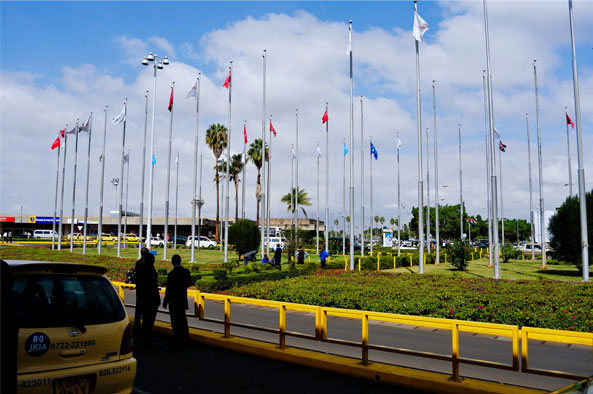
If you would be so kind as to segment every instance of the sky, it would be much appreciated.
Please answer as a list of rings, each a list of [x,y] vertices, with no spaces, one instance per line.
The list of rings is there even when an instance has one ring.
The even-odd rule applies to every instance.
[[[90,154],[89,215],[99,214],[101,140],[106,131],[104,198],[105,211],[116,209],[116,191],[109,180],[120,177],[123,127],[109,121],[122,110],[124,99],[128,99],[125,150],[130,152],[128,211],[139,212],[146,90],[148,94],[148,136],[151,132],[152,101],[155,97],[154,118],[155,164],[153,216],[165,216],[168,138],[171,119],[167,107],[173,81],[175,86],[170,191],[170,215],[175,216],[175,156],[179,151],[178,216],[191,216],[196,101],[185,96],[201,72],[199,126],[199,149],[203,156],[202,185],[205,216],[215,216],[214,156],[205,143],[205,131],[213,122],[228,126],[228,91],[222,86],[232,60],[231,154],[243,152],[243,123],[247,130],[249,143],[262,135],[263,53],[266,49],[266,123],[270,117],[278,133],[272,142],[271,217],[288,217],[287,206],[279,200],[291,188],[291,145],[296,143],[296,112],[298,108],[298,182],[312,200],[307,215],[315,219],[317,207],[317,141],[320,146],[320,219],[325,218],[325,126],[320,122],[327,101],[329,108],[329,205],[331,222],[343,215],[343,140],[349,140],[349,99],[348,20],[353,19],[353,48],[354,144],[350,149],[354,155],[355,223],[360,224],[361,187],[360,160],[364,155],[365,215],[370,212],[370,137],[379,154],[373,162],[373,215],[397,218],[397,132],[402,142],[400,157],[402,222],[408,221],[411,208],[417,205],[416,65],[412,1],[318,1],[52,2],[0,2],[0,214],[38,215],[53,215],[58,151],[49,149],[59,130],[93,114]],[[505,218],[529,218],[527,124],[530,131],[534,210],[538,202],[538,153],[533,61],[537,59],[544,209],[551,210],[561,205],[568,194],[567,136],[564,107],[575,121],[568,1],[488,1],[494,121],[507,150],[501,154],[502,186]],[[463,196],[469,215],[487,216],[483,71],[486,67],[483,1],[419,1],[417,12],[431,25],[419,46],[423,155],[428,134],[431,206],[435,198],[434,135],[432,80],[435,86],[439,195],[442,205],[459,203],[459,127],[462,137]],[[593,122],[593,1],[574,1],[575,34],[581,104],[585,182],[589,190],[593,184],[592,132]],[[76,215],[83,217],[89,134],[79,134],[76,182]],[[64,211],[71,213],[74,166],[74,139],[69,137],[66,164]],[[256,219],[256,169],[252,163],[246,165],[246,217]],[[140,63],[149,52],[169,56],[170,65],[158,71],[155,96],[153,70]],[[574,194],[577,189],[576,132],[569,130]],[[148,159],[146,155],[145,210],[148,204]],[[234,212],[234,189],[231,184],[230,211]],[[361,148],[361,124],[364,137]]]

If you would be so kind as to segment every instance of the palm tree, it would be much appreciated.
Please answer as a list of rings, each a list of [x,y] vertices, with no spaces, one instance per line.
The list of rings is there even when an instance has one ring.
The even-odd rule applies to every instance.
[[[220,210],[219,185],[220,180],[219,173],[218,160],[227,145],[228,139],[228,135],[226,127],[220,124],[213,124],[206,130],[206,143],[212,151],[215,158],[216,165],[215,163],[216,176],[215,176],[217,196],[216,221],[216,227],[215,238],[217,242],[220,240],[219,228]]]
[[[261,185],[261,175],[262,159],[261,155],[262,151],[262,139],[255,139],[250,145],[249,149],[247,153],[247,160],[253,162],[257,169],[257,177],[256,198],[257,202],[256,217],[256,222],[259,223],[260,213],[260,202],[262,198]],[[265,148],[266,154],[266,162],[268,159],[269,153],[267,143]]]
[[[383,226],[385,222],[385,219],[382,215],[379,219],[379,221],[382,225]]]
[[[339,221],[340,220],[336,219],[334,221],[335,228],[336,226],[336,231],[337,231],[339,223]]]
[[[292,198],[290,190],[286,195],[282,196],[281,201],[286,203],[288,211],[294,214],[297,204],[301,208],[306,218],[308,217],[307,213],[303,206],[311,206],[310,198],[308,196],[307,192],[303,189],[299,188],[297,193],[297,188],[292,188]]]
[[[391,218],[389,222],[390,222],[392,231],[394,231],[394,226],[396,222],[396,219],[392,218]]]

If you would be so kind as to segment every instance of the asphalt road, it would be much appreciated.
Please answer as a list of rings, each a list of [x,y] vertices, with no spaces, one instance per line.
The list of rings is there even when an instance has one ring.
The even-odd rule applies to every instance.
[[[449,331],[400,324],[372,322],[369,326],[370,344],[410,349],[447,355],[451,353],[451,336]],[[530,367],[551,369],[586,375],[593,375],[593,358],[590,347],[544,343],[530,340],[529,347]],[[553,391],[569,384],[574,381],[517,372],[507,371],[461,364],[460,371],[463,376]],[[513,361],[510,338],[480,334],[460,333],[460,356],[509,364]],[[451,373],[451,362],[377,351],[369,351],[369,360],[430,371]],[[278,311],[274,309],[244,305],[233,305],[231,311],[231,321],[277,329],[278,325]],[[349,357],[360,358],[362,351],[358,348],[291,337],[287,337],[287,346],[296,347]],[[328,338],[356,341],[360,342],[361,330],[360,320],[334,317],[328,317]],[[287,312],[287,330],[310,335],[314,335],[314,315],[301,312]],[[234,327],[230,330],[232,335],[274,343],[278,343],[278,335],[270,333]],[[223,306],[222,302],[206,301],[205,318],[223,319]],[[215,332],[222,332],[222,325],[203,321],[196,318],[189,318],[190,326]],[[126,291],[126,304],[134,304],[134,291]],[[168,313],[158,313],[157,320],[168,321]],[[133,309],[129,307],[129,313],[133,313]]]

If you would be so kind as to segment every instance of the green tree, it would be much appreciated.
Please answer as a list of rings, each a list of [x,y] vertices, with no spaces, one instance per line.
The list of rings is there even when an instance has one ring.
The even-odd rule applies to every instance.
[[[219,226],[220,212],[219,182],[220,181],[219,172],[217,167],[219,158],[227,145],[228,139],[228,133],[226,127],[220,124],[213,124],[206,130],[206,143],[212,151],[215,158],[215,167],[216,173],[215,177],[216,185],[217,198],[215,239],[218,243],[220,240]]]
[[[250,251],[258,249],[260,238],[260,232],[256,223],[250,220],[244,219],[237,221],[229,227],[229,243],[234,245],[237,251],[240,256]]]
[[[471,248],[468,242],[457,239],[449,248],[451,264],[457,268],[457,270],[461,271],[466,270],[467,264],[471,257]]]
[[[575,196],[567,198],[563,204],[557,209],[555,214],[551,217],[548,229],[550,233],[550,246],[554,251],[554,256],[559,259],[575,265],[582,271],[581,241],[580,228],[579,198]],[[590,246],[593,239],[593,191],[586,193],[587,223],[589,244]],[[593,247],[589,246],[589,256],[593,252]]]
[[[252,162],[256,166],[257,170],[256,197],[257,202],[256,215],[256,222],[259,223],[260,221],[260,203],[262,198],[261,185],[262,150],[262,139],[255,139],[250,145],[247,154],[247,160]],[[268,159],[269,153],[267,144],[266,143],[265,150],[266,162]]]
[[[311,206],[310,198],[305,190],[299,188],[297,193],[297,188],[293,188],[287,194],[281,197],[281,201],[287,204],[287,211],[288,211],[294,214],[297,205],[300,207],[306,217],[308,218],[307,213],[303,206]]]

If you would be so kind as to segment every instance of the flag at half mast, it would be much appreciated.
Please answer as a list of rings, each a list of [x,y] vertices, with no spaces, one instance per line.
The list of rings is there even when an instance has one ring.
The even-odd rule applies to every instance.
[[[322,123],[326,123],[329,120],[328,113],[327,109],[326,109],[322,117]]]
[[[344,144],[344,155],[348,154],[349,152],[349,150],[345,143]]]
[[[171,88],[170,101],[169,99],[168,109],[171,113],[173,106],[174,94],[173,96],[174,91],[173,93],[173,88]]]
[[[499,140],[499,150],[503,152],[507,152],[506,151],[507,146],[506,145],[502,143],[503,142]]]
[[[244,138],[244,142],[246,145],[248,141],[247,136],[246,126],[244,124],[244,131],[243,129]]]
[[[378,152],[376,148],[372,142],[370,144],[370,153],[374,158],[376,161],[378,158]]]
[[[231,70],[229,67],[229,71],[228,75],[223,84],[223,88],[224,87],[228,89],[231,81]]]
[[[569,116],[567,112],[565,112],[566,116],[566,124],[568,125],[570,124],[574,130],[575,127],[574,122],[572,120]]]
[[[60,137],[58,136],[52,144],[51,147],[52,151],[53,150],[59,147],[60,145]]]
[[[269,128],[270,132],[272,132],[274,136],[275,137],[276,137],[276,133],[277,134],[275,129],[271,121],[271,119],[269,123]]]

